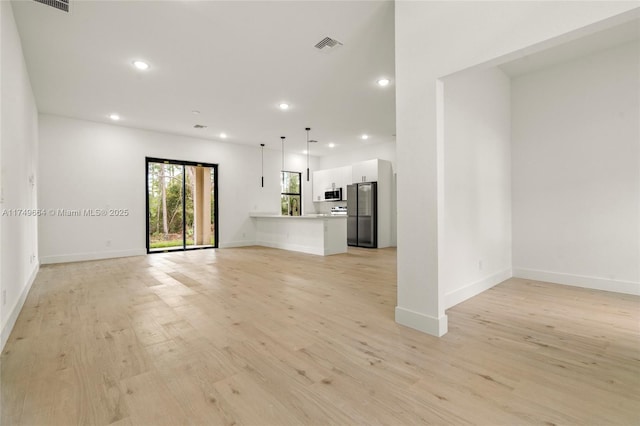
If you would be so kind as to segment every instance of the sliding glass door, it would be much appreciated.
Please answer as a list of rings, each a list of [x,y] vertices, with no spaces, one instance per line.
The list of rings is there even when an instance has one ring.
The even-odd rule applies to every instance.
[[[151,158],[146,158],[147,210],[147,253],[217,247],[217,165]]]

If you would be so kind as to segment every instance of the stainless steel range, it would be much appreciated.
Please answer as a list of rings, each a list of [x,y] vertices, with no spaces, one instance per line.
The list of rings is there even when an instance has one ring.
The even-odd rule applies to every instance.
[[[331,208],[331,215],[342,215],[346,216],[347,214],[347,207],[345,206],[335,206]]]

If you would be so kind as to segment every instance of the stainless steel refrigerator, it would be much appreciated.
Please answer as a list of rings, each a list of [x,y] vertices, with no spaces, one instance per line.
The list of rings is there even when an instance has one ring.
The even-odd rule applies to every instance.
[[[349,246],[354,246],[372,248],[377,248],[377,182],[366,182],[364,183],[358,183],[347,186],[347,242]]]

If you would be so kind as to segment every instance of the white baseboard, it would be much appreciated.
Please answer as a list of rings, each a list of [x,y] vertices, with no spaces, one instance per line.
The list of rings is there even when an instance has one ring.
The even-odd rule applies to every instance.
[[[12,308],[9,314],[0,334],[0,351],[2,351],[13,329],[31,288],[39,270],[39,264],[36,264],[35,267],[22,290],[18,298]]]
[[[440,337],[447,333],[448,329],[448,320],[446,314],[438,318],[433,317],[397,306],[395,309],[395,320],[397,323],[417,330],[434,336]]]
[[[640,295],[640,282],[606,279],[595,277],[577,275],[514,267],[513,272],[514,277],[533,280],[580,287],[598,290],[608,291],[634,295]]]
[[[146,255],[146,249],[131,249],[129,250],[119,250],[98,252],[84,253],[70,254],[50,256],[43,256],[40,258],[41,264],[48,264],[63,263],[83,261],[107,259],[113,258],[137,256]]]
[[[466,300],[479,294],[504,281],[512,277],[513,276],[511,268],[495,273],[480,280],[453,291],[445,294],[445,309],[448,309]]]

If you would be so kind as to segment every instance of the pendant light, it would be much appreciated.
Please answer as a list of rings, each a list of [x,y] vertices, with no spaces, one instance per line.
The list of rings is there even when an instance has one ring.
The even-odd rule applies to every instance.
[[[283,192],[284,190],[285,179],[284,166],[284,148],[285,136],[281,136],[282,144],[282,160],[281,179],[281,186]]]
[[[286,170],[284,168],[285,163],[284,158],[285,160],[284,148],[285,136],[281,136],[282,144],[282,171]]]
[[[260,144],[261,148],[261,174],[262,172],[261,181],[261,186],[264,187],[264,148],[265,144],[263,143]]]
[[[307,173],[307,182],[309,182],[310,178],[309,158],[309,131],[312,130],[308,127],[306,128],[305,128],[307,136],[307,171],[306,169]]]

